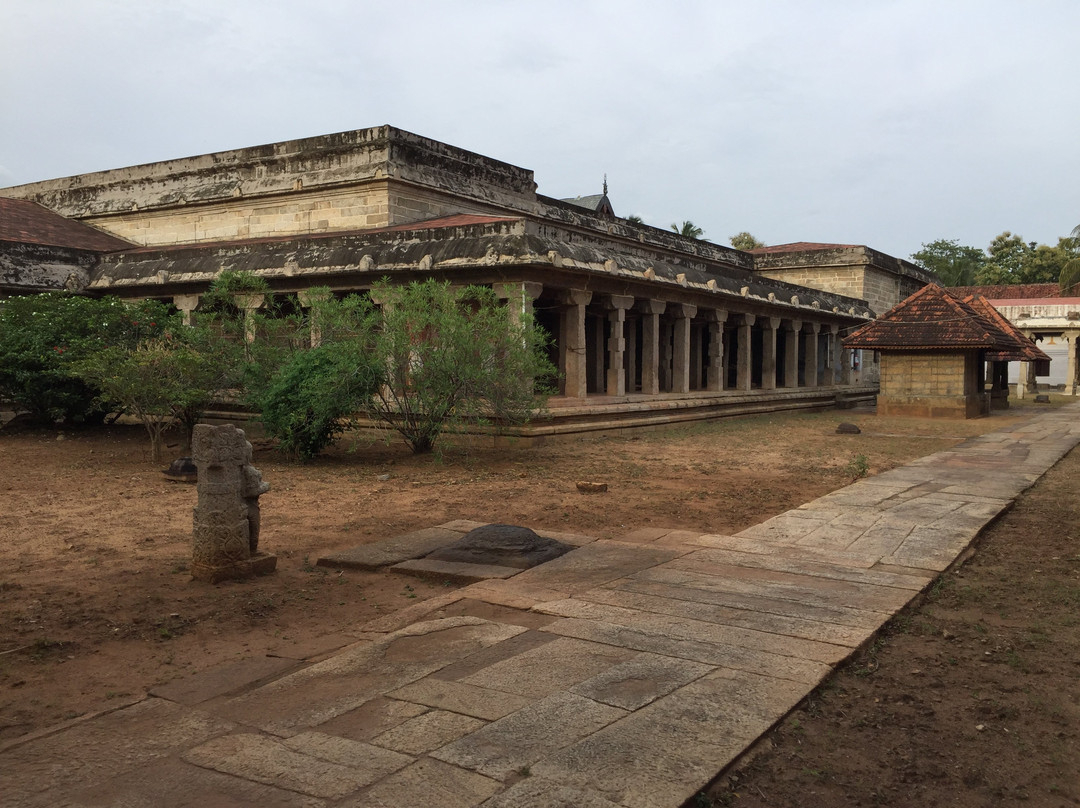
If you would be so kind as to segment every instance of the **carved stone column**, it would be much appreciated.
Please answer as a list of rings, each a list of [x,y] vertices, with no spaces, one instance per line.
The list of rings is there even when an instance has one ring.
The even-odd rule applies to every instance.
[[[608,333],[607,347],[608,355],[608,367],[606,377],[606,394],[610,396],[622,396],[626,394],[626,380],[625,357],[626,349],[625,328],[626,312],[634,303],[634,298],[630,296],[609,295],[602,300],[602,304],[607,311]]]
[[[254,313],[264,305],[265,297],[261,294],[241,294],[233,294],[234,303],[244,311],[244,338],[246,343],[251,344],[256,340],[256,325],[254,317]]]
[[[500,300],[505,300],[509,311],[511,322],[519,326],[526,319],[532,316],[534,307],[534,301],[539,297],[543,290],[543,284],[530,282],[498,283],[493,289]]]
[[[679,393],[689,393],[690,375],[690,330],[691,320],[695,315],[697,310],[696,306],[685,304],[675,304],[670,308],[675,317],[673,332],[672,387],[672,392]]]
[[[827,327],[827,341],[826,364],[823,383],[827,386],[836,386],[839,382],[840,349],[839,326],[832,324]]]
[[[737,364],[737,379],[736,386],[739,391],[745,392],[751,389],[752,368],[751,339],[751,329],[756,320],[756,316],[751,314],[741,314],[741,322],[738,327]]]
[[[1080,340],[1080,330],[1069,330],[1064,332],[1064,336],[1068,343],[1068,352],[1067,369],[1064,390],[1065,394],[1075,396],[1080,394],[1080,362],[1078,362],[1078,340]]]
[[[706,389],[713,392],[718,392],[724,390],[724,361],[723,332],[728,313],[723,310],[705,310],[703,313],[707,321],[709,338],[708,355],[708,366],[706,372]]]
[[[297,293],[298,302],[302,308],[311,309],[319,303],[327,300],[331,297],[329,290],[322,290],[319,294],[307,289]],[[322,342],[322,331],[317,312],[312,311],[309,315],[310,337],[310,344],[312,348],[319,347]]]
[[[820,327],[820,323],[805,323],[804,328],[807,335],[805,342],[805,357],[804,362],[805,382],[807,387],[818,387],[818,335]]]
[[[194,325],[194,312],[197,308],[200,301],[200,295],[195,294],[189,295],[175,295],[173,298],[173,305],[181,312],[183,324],[190,327]]]
[[[659,318],[666,308],[666,303],[655,300],[642,300],[637,303],[638,310],[642,312],[642,366],[641,370],[642,384],[641,393],[649,395],[659,395],[659,365],[660,361],[659,340],[660,325]]]
[[[230,424],[218,426],[200,424],[195,426],[192,444],[192,457],[197,469],[198,502],[193,515],[193,551],[191,572],[193,579],[214,583],[224,580],[274,572],[277,557],[258,551],[260,520],[258,497],[270,489],[252,463],[252,448],[243,431]]]
[[[800,385],[798,379],[799,361],[799,343],[802,326],[801,320],[789,320],[787,328],[787,334],[785,340],[785,371],[784,388],[796,388]]]
[[[585,313],[586,307],[591,301],[593,293],[589,291],[577,290],[566,290],[563,294],[564,307],[561,318],[560,343],[563,348],[565,384],[564,393],[568,398],[585,398],[587,394],[587,363]]]
[[[776,389],[776,359],[777,331],[781,323],[781,318],[775,317],[762,318],[763,332],[762,379],[762,389],[771,390]]]

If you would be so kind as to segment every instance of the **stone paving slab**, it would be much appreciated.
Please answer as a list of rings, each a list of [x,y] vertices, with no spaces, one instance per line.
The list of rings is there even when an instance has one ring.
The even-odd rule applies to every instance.
[[[547,564],[501,579],[484,580],[356,627],[353,643],[321,661],[255,660],[155,689],[177,702],[154,697],[0,747],[0,798],[5,806],[191,805],[392,808],[420,805],[476,808],[677,808],[729,764],[969,546],[976,533],[1080,440],[1080,404],[1074,404],[839,490],[729,537],[660,527],[631,530],[622,542],[572,535],[575,550]],[[444,543],[481,524],[462,520],[367,547],[368,559],[420,552],[427,541]]]
[[[443,561],[435,559],[421,558],[405,561],[392,565],[391,570],[395,572],[429,580],[442,581],[457,583],[471,583],[491,579],[505,579],[518,574],[523,570],[505,566],[452,561]]]
[[[443,527],[434,527],[411,532],[403,535],[320,557],[316,565],[325,567],[367,570],[375,570],[426,555],[434,550],[460,539],[466,532]]]

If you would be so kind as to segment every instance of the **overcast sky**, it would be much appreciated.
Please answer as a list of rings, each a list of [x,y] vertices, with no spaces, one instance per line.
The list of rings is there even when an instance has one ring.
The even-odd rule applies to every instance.
[[[769,244],[810,241],[866,244],[902,258],[938,237],[982,247],[1004,229],[1051,245],[1080,222],[1080,3],[1075,0],[666,0],[514,2],[510,0],[0,0],[0,186],[385,124],[389,124],[533,170],[541,193],[561,197],[598,193],[606,172],[614,211],[663,227],[690,218],[719,244],[743,229]]]

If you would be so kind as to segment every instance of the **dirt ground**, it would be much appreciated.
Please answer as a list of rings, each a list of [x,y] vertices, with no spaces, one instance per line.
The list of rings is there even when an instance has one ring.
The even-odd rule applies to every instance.
[[[149,460],[148,441],[140,426],[114,426],[93,431],[0,433],[0,743],[139,694],[153,685],[238,659],[269,654],[303,656],[349,640],[343,635],[364,622],[443,591],[443,585],[390,574],[328,571],[313,565],[319,555],[455,519],[512,523],[613,538],[635,527],[653,526],[734,532],[850,482],[863,456],[873,474],[1018,420],[1022,410],[986,419],[964,422],[885,418],[858,411],[746,417],[687,427],[565,439],[530,448],[449,448],[440,456],[413,457],[399,442],[344,441],[328,456],[304,467],[284,462],[271,446],[256,439],[255,461],[273,490],[262,498],[262,547],[280,556],[276,575],[214,586],[191,581],[188,571],[195,486],[169,482]],[[854,736],[928,723],[927,708],[945,716],[954,710],[991,728],[979,734],[959,722],[939,744],[996,742],[1060,760],[1075,739],[1076,665],[1068,688],[1025,692],[1029,664],[1040,670],[1058,618],[1042,615],[1036,632],[1013,600],[986,619],[973,611],[1001,600],[1000,587],[978,597],[968,594],[967,570],[937,594],[932,607],[939,611],[958,598],[959,617],[918,618],[903,637],[926,644],[908,655],[888,680],[882,673],[894,636],[862,663],[873,675],[844,674],[856,683],[890,682],[889,695],[841,732]],[[909,791],[951,775],[930,737],[882,758]],[[1076,549],[1060,541],[1053,563],[1040,540],[1046,533],[1024,527],[1025,559],[1055,571],[1056,595],[1077,606]],[[992,759],[966,763],[962,776],[988,790],[1000,777]],[[963,684],[994,670],[1015,690],[1008,698],[992,686]],[[786,724],[778,736],[776,755],[791,755],[801,740]],[[607,494],[581,495],[574,484],[580,480],[608,482]],[[824,766],[808,787],[831,788],[835,770]],[[856,422],[862,435],[835,435],[840,421]],[[874,756],[860,779],[881,776]],[[936,684],[948,674],[963,678],[955,687]],[[843,684],[819,699],[843,699]],[[1026,580],[1040,582],[1052,580],[1029,569]],[[1058,786],[1077,792],[1062,771]],[[803,805],[798,799],[761,805]],[[750,794],[740,785],[739,804]]]
[[[903,808],[999,806],[1074,806],[1080,804],[1080,500],[1075,483],[1080,476],[1080,449],[1073,451],[980,536],[968,561],[938,580],[919,605],[897,616],[874,642],[848,663],[769,735],[742,765],[697,800],[698,805],[755,808],[817,805],[834,807],[889,805]]]

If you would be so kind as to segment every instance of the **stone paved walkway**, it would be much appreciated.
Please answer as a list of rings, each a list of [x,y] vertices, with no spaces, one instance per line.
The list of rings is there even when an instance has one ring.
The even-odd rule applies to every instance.
[[[356,642],[319,661],[256,660],[160,687],[133,703],[0,747],[0,798],[5,806],[330,806],[376,808],[652,808],[680,806],[810,692],[830,671],[955,560],[982,528],[1080,441],[1080,404],[1071,404],[837,491],[730,537],[679,530],[639,529],[614,542],[567,536],[580,546],[560,559],[507,578],[484,580],[357,628]],[[459,533],[473,523],[452,523],[441,530]]]

